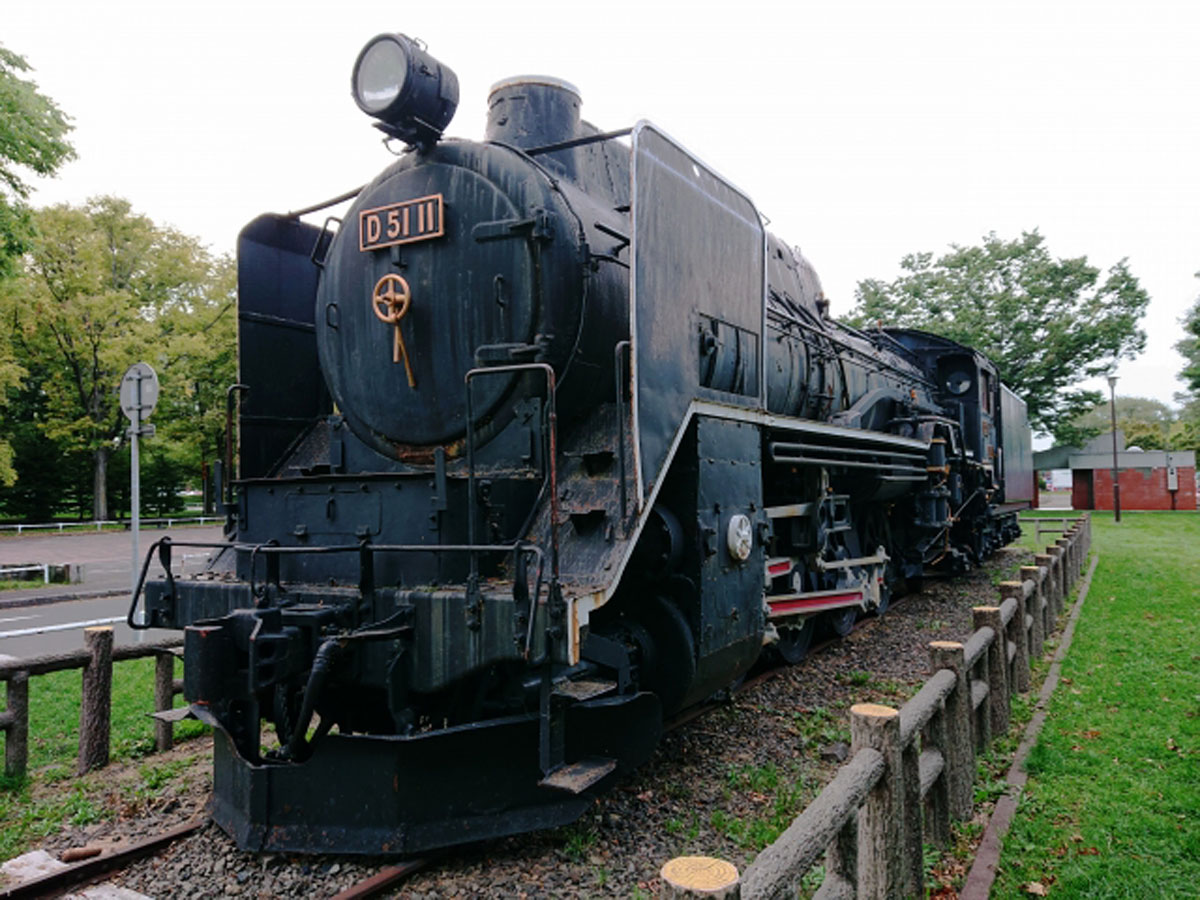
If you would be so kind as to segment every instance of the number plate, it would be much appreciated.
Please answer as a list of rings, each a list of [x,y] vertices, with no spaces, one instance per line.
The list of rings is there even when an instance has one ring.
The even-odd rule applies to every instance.
[[[441,193],[359,212],[359,222],[360,234],[360,250],[365,251],[437,237],[444,235],[443,198]]]

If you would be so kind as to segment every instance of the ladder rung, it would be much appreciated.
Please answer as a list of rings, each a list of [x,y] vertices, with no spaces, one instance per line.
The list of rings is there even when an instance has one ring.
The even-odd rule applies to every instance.
[[[554,687],[554,693],[560,696],[566,697],[576,701],[585,701],[605,694],[616,689],[617,685],[616,681],[598,680],[579,680],[562,682]]]

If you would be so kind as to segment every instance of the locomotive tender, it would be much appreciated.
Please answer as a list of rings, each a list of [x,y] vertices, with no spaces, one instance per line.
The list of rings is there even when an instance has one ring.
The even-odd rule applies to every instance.
[[[454,73],[404,35],[382,34],[363,48],[352,73],[355,102],[408,150],[359,192],[340,227],[314,228],[296,214],[259,216],[238,238],[239,348],[239,476],[227,486],[227,539],[198,578],[171,578],[169,539],[152,550],[167,567],[133,598],[131,625],[185,629],[185,692],[191,712],[215,728],[213,817],[246,849],[402,854],[566,823],[580,815],[596,791],[652,753],[665,717],[731,684],[765,652],[796,663],[818,627],[844,635],[860,614],[885,611],[891,595],[930,569],[964,570],[1018,534],[1015,510],[1033,491],[1025,408],[975,350],[912,330],[859,331],[834,323],[810,262],[768,232],[752,201],[651,124],[605,134],[580,119],[579,92],[557,78],[513,78],[492,88],[484,141],[442,139],[459,95]],[[273,724],[279,746],[263,749],[262,721]]]

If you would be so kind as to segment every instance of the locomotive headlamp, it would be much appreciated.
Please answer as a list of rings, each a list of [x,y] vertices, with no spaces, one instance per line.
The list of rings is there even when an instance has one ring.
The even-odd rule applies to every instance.
[[[458,103],[458,81],[453,71],[430,55],[420,44],[402,34],[381,34],[370,40],[357,57],[352,74],[352,93],[359,108],[379,121],[375,126],[387,134],[413,145],[429,145],[437,140],[452,118]]]

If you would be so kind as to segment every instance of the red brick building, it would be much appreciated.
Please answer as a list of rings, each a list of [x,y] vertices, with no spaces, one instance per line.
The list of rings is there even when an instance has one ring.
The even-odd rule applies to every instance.
[[[1195,453],[1191,451],[1143,451],[1136,448],[1126,450],[1123,432],[1118,428],[1116,436],[1121,508],[1133,510],[1194,510],[1198,509]],[[1072,508],[1079,510],[1089,509],[1108,510],[1113,509],[1113,436],[1111,432],[1094,438],[1081,448],[1058,446],[1034,454],[1034,469],[1040,472],[1070,469],[1072,478]]]
[[[1197,510],[1195,454],[1190,451],[1135,451],[1119,452],[1117,456],[1121,508],[1132,510]],[[1113,506],[1112,452],[1076,454],[1069,457],[1069,466],[1072,471],[1072,507],[1077,510],[1088,509],[1111,510]]]

